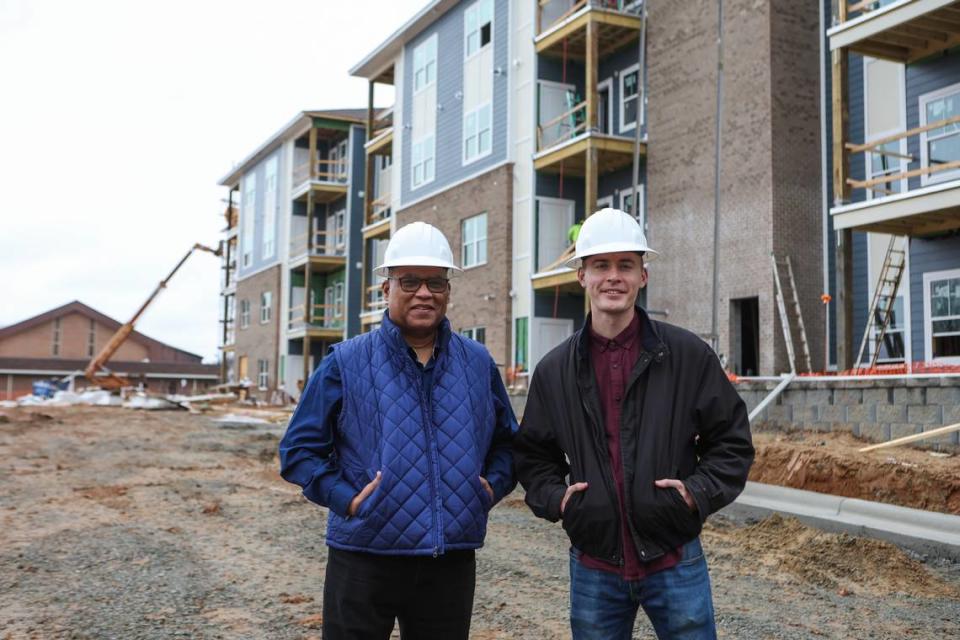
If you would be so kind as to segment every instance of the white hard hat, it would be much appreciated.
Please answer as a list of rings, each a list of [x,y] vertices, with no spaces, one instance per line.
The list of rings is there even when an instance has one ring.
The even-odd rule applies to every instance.
[[[391,238],[385,252],[384,262],[375,268],[375,273],[382,276],[388,275],[388,270],[393,267],[412,266],[440,267],[452,270],[451,273],[462,270],[453,263],[453,255],[449,244],[442,232],[432,225],[418,221],[406,225],[398,230]]]
[[[649,247],[644,233],[636,219],[624,211],[610,208],[605,208],[589,216],[583,223],[576,242],[575,255],[565,263],[568,268],[578,268],[583,258],[595,255],[622,252],[640,252],[644,254],[644,263],[652,260],[658,253]]]

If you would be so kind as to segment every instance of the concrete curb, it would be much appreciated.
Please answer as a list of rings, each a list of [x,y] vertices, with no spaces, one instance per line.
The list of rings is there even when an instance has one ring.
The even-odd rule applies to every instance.
[[[921,553],[960,560],[960,516],[934,512],[753,482],[747,482],[746,488],[734,503],[721,512],[733,516],[763,517],[773,512],[794,516],[809,525],[833,532],[842,532],[873,537],[895,543]]]

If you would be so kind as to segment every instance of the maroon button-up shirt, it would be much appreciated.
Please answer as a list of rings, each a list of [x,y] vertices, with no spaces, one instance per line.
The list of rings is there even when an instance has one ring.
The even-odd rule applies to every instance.
[[[620,514],[623,566],[619,567],[603,560],[585,554],[581,555],[580,562],[587,567],[617,573],[625,580],[639,580],[653,573],[675,566],[681,560],[681,550],[677,549],[649,562],[641,562],[630,533],[624,499],[624,478],[620,442],[620,428],[623,398],[631,372],[639,357],[641,349],[640,318],[636,312],[632,321],[620,334],[611,340],[600,335],[590,327],[590,357],[593,364],[603,416],[607,443]]]

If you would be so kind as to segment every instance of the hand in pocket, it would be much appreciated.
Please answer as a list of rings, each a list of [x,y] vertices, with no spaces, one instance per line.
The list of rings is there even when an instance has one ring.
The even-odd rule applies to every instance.
[[[364,500],[376,489],[381,481],[382,473],[378,471],[374,479],[366,485],[363,488],[351,501],[348,510],[348,515],[352,517],[356,514]]]

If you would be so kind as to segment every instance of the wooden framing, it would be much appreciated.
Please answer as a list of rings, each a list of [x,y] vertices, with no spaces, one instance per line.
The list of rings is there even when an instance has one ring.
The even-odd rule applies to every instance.
[[[567,40],[567,58],[583,61],[587,55],[587,27],[592,24],[596,31],[599,57],[603,57],[629,44],[639,38],[642,21],[641,16],[596,7],[588,6],[581,0],[562,18],[535,39],[536,52],[540,54],[557,57],[563,57],[563,41]]]
[[[633,156],[633,139],[601,134],[586,134],[565,144],[557,145],[534,158],[534,169],[547,173],[559,173],[562,162],[564,175],[582,177],[586,176],[586,152],[593,148],[597,153],[595,164],[598,176],[631,165]],[[641,156],[646,154],[646,144],[641,144]]]
[[[533,289],[538,291],[548,289],[552,290],[557,287],[561,287],[561,292],[582,292],[582,288],[577,279],[577,274],[576,270],[567,270],[540,277],[533,277],[532,282]]]
[[[850,3],[845,0],[840,0],[838,7],[839,24],[828,32],[833,50],[844,48],[869,56],[905,63],[913,62],[960,45],[960,2],[945,3],[941,1],[917,0],[899,5],[874,8],[875,4],[872,0],[866,0]]]

